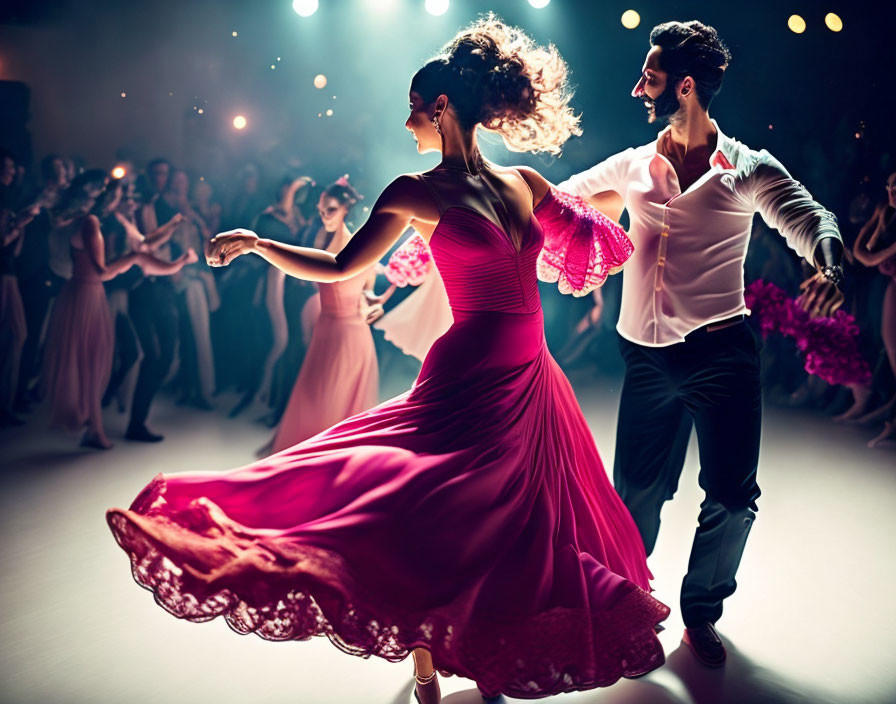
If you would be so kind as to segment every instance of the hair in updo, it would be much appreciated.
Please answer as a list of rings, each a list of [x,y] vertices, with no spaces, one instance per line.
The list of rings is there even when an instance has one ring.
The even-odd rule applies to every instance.
[[[553,45],[539,46],[523,30],[507,25],[490,12],[459,33],[443,48],[441,53],[423,66],[412,79],[411,90],[418,93],[428,105],[442,93],[448,97],[462,128],[468,130],[479,124],[500,134],[507,148],[513,151],[542,151],[559,155],[562,146],[571,136],[581,134],[578,117],[569,106],[572,93],[568,84],[566,63]]]
[[[323,192],[324,198],[333,198],[337,200],[340,205],[346,205],[349,211],[364,197],[348,182],[348,175],[346,174],[329,186]]]

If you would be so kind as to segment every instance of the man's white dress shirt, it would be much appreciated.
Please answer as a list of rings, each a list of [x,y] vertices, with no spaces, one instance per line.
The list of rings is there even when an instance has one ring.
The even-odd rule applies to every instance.
[[[702,326],[748,312],[744,302],[744,264],[754,213],[758,212],[768,225],[781,231],[790,247],[814,264],[814,251],[820,239],[840,236],[835,216],[815,202],[807,190],[766,150],[755,151],[718,130],[717,146],[710,158],[710,168],[682,194],[673,165],[657,149],[669,128],[660,133],[656,142],[628,149],[561,183],[559,189],[585,198],[608,190],[621,194],[630,218],[629,235],[636,249],[624,268],[621,311],[616,330],[626,339],[645,346],[666,346],[683,341],[686,335]]]

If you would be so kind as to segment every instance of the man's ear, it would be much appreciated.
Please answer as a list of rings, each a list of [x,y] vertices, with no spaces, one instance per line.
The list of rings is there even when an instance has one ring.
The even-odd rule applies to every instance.
[[[695,91],[695,83],[693,78],[687,75],[680,83],[678,90],[680,94],[684,97],[689,95]]]

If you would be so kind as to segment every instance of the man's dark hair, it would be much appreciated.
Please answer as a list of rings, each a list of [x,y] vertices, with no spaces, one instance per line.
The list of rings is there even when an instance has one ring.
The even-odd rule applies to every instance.
[[[689,75],[695,82],[698,99],[703,109],[707,109],[721,87],[725,69],[732,58],[729,49],[719,37],[716,29],[695,20],[686,22],[672,21],[661,24],[653,28],[650,34],[650,44],[662,48],[659,58],[660,67],[669,75],[669,80],[675,84]]]

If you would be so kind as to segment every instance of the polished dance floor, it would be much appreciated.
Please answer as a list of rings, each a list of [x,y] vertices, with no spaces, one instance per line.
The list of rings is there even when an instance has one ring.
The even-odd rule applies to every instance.
[[[2,453],[0,600],[0,702],[14,704],[134,704],[327,703],[408,704],[412,688],[412,664],[346,657],[327,641],[273,643],[231,632],[221,620],[204,624],[183,623],[163,612],[131,578],[124,553],[117,547],[103,519],[106,507],[126,505],[157,471],[225,469],[250,462],[269,431],[246,417],[230,420],[223,411],[232,400],[219,398],[220,412],[201,412],[178,407],[162,397],[153,412],[151,426],[167,436],[158,446],[123,441],[124,416],[107,412],[108,430],[117,447],[104,453],[79,449],[74,439],[46,431],[44,417],[35,414],[25,428],[0,430]],[[555,697],[556,702],[634,704],[883,703],[896,701],[896,602],[890,595],[896,580],[896,449],[867,450],[868,429],[833,425],[828,418],[805,411],[767,408],[760,469],[761,506],[738,577],[739,587],[718,625],[730,655],[723,670],[703,669],[682,644],[677,596],[702,495],[697,484],[697,452],[693,441],[677,497],[665,508],[660,538],[651,562],[657,597],[674,607],[662,638],[667,665],[637,681],[622,681],[608,689]],[[610,380],[573,381],[605,462],[612,463],[619,384]],[[456,678],[441,681],[445,704],[482,704],[473,683]]]

